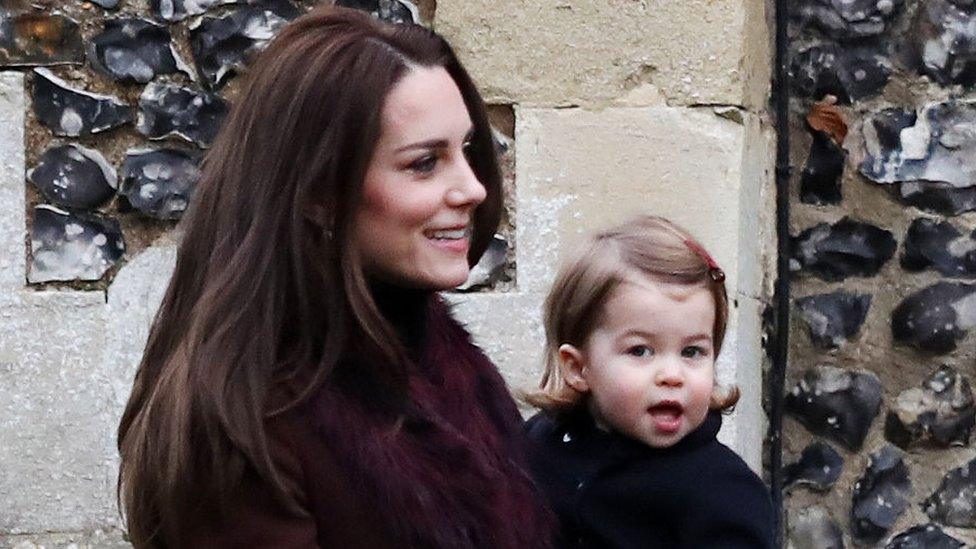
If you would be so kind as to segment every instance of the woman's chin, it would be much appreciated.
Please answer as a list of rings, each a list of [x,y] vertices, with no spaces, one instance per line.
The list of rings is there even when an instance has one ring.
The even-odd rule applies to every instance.
[[[466,263],[461,267],[447,267],[425,270],[424,272],[411,275],[387,277],[387,282],[404,286],[404,287],[423,290],[440,291],[453,290],[467,281],[470,270]]]
[[[449,274],[445,273],[443,277],[438,277],[436,287],[431,289],[440,290],[452,290],[462,285],[467,281],[470,270],[466,267],[462,271],[458,271]]]

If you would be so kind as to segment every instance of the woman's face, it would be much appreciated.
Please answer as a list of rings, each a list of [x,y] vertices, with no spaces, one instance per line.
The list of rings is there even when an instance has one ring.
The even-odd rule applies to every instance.
[[[467,253],[469,249],[473,210],[485,199],[486,191],[473,172],[466,157],[466,149],[473,132],[473,125],[458,88],[444,68],[417,67],[410,70],[391,90],[385,101],[381,115],[381,133],[365,176],[362,205],[356,215],[353,244],[359,253],[368,277],[413,288],[448,289],[463,283],[468,275]]]

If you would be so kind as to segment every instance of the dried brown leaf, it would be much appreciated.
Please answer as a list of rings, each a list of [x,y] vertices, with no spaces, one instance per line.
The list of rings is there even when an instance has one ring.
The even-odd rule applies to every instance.
[[[848,126],[843,115],[835,104],[836,98],[828,96],[822,101],[814,103],[806,118],[807,122],[812,129],[816,131],[822,131],[828,134],[836,144],[842,146],[848,132]]]

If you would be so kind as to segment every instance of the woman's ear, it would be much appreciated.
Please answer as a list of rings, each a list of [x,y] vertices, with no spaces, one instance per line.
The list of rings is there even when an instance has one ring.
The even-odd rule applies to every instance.
[[[558,350],[560,373],[568,386],[580,393],[586,393],[590,391],[585,376],[587,372],[586,358],[583,352],[574,346],[569,344],[562,344]]]

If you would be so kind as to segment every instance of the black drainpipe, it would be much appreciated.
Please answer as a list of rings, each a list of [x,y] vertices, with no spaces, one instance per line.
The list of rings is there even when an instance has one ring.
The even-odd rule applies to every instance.
[[[768,394],[770,406],[770,419],[768,439],[771,493],[776,519],[777,546],[783,547],[785,537],[783,519],[785,512],[783,505],[782,453],[782,430],[786,371],[788,359],[789,345],[790,283],[789,261],[791,254],[789,193],[790,169],[789,126],[789,106],[790,92],[788,66],[788,44],[789,0],[775,0],[775,70],[772,86],[777,139],[775,172],[776,193],[777,268],[774,298],[774,337],[771,351],[772,369],[768,382]]]

